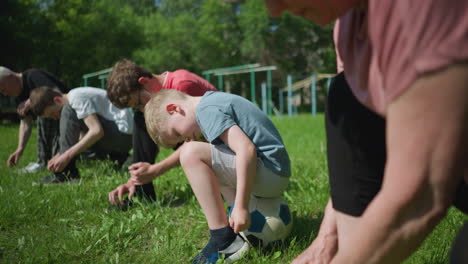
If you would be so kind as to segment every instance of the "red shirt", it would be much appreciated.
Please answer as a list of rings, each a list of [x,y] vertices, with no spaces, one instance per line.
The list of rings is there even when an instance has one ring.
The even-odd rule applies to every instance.
[[[186,70],[181,69],[173,72],[167,72],[163,85],[163,89],[174,89],[183,92],[192,96],[203,96],[205,92],[210,91],[218,91],[215,87],[207,81],[199,76]]]
[[[340,18],[336,26],[335,40],[339,58],[343,63],[346,78],[356,97],[365,105],[385,117],[389,104],[408,89],[416,79],[425,74],[442,69],[452,64],[468,60],[468,0],[370,0],[367,11],[352,9]]]

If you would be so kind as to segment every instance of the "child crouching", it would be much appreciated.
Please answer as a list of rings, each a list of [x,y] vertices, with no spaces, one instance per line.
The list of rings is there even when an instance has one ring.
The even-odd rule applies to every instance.
[[[223,254],[226,260],[235,261],[244,255],[249,250],[249,245],[238,233],[250,227],[249,201],[251,196],[269,198],[281,196],[289,183],[290,169],[290,160],[280,135],[271,121],[260,109],[249,101],[239,96],[220,92],[207,92],[204,96],[193,97],[175,90],[162,90],[154,96],[145,108],[145,118],[148,131],[154,141],[164,147],[171,147],[182,141],[192,141],[183,145],[180,155],[180,163],[189,181],[195,195],[206,217],[211,237],[205,248],[193,259],[193,263],[214,263]],[[221,195],[229,205],[235,204],[229,221],[225,213]],[[209,143],[194,141],[202,135]]]

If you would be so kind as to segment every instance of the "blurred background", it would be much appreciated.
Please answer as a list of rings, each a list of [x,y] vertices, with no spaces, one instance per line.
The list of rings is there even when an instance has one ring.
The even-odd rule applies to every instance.
[[[258,63],[263,66],[276,65],[271,77],[273,104],[278,105],[278,90],[286,87],[287,75],[292,76],[294,82],[308,77],[314,73],[336,73],[335,58],[332,37],[332,26],[320,27],[308,21],[290,14],[284,14],[278,18],[270,18],[262,0],[61,0],[1,0],[0,5],[0,27],[2,51],[0,55],[0,64],[18,72],[33,68],[43,69],[57,76],[71,88],[83,85],[83,75],[111,67],[119,59],[128,58],[156,73],[181,69],[186,69],[202,76],[202,72],[211,69]],[[251,83],[248,74],[237,74],[223,78],[223,90],[249,97]],[[254,81],[260,94],[260,84],[266,80],[266,72],[258,72]],[[1,98],[2,112],[9,112],[8,103],[11,99]],[[88,81],[87,85],[101,87],[98,77]],[[220,86],[216,79],[212,77],[211,82],[216,86]]]

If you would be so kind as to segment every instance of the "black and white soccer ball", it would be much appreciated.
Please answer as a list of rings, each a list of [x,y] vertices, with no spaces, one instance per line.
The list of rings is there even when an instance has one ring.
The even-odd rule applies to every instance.
[[[266,247],[275,242],[282,242],[291,232],[293,224],[292,216],[288,205],[282,197],[272,198],[259,198],[252,196],[249,204],[249,208],[251,219],[251,226],[240,234],[249,241],[252,245],[257,246]],[[230,216],[232,208],[229,213]]]

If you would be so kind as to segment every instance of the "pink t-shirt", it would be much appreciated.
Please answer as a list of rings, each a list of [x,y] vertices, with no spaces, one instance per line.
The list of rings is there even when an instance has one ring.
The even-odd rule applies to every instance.
[[[217,91],[217,89],[207,81],[199,76],[186,70],[180,69],[182,70],[177,70],[173,72],[167,72],[166,75],[165,80],[163,84],[163,89],[174,89],[183,92],[192,96],[202,96],[205,92],[210,91]]]
[[[468,0],[369,0],[367,12],[355,8],[349,11],[339,19],[335,26],[334,36],[337,54],[342,62],[346,78],[358,100],[375,112],[385,116],[388,105],[406,90],[417,78],[423,74],[438,70],[454,63],[468,60]]]

